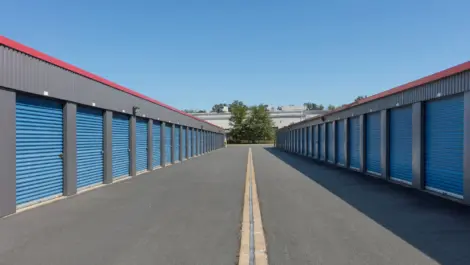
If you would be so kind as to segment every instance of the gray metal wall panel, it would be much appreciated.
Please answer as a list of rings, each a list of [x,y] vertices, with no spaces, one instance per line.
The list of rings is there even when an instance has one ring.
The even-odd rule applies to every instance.
[[[176,160],[175,153],[175,135],[175,124],[172,124],[171,131],[171,159],[171,163],[174,164]]]
[[[64,156],[64,182],[63,193],[67,196],[72,195],[77,193],[77,160],[76,137],[76,118],[77,108],[76,104],[68,102],[64,106],[63,118],[64,134]]]
[[[420,189],[424,187],[424,128],[423,124],[424,120],[423,102],[417,102],[412,105],[412,172],[413,176],[412,183],[413,187]]]
[[[222,129],[194,119],[148,101],[74,73],[4,46],[0,45],[0,85],[1,86],[33,94],[44,95],[44,91],[48,92],[50,97],[90,106],[94,103],[99,108],[120,112],[124,111],[128,114],[132,114],[132,108],[136,106],[140,107],[141,114],[156,120],[166,121],[199,128],[216,132],[221,132]]]
[[[108,184],[113,182],[112,169],[112,117],[112,112],[110,111],[105,111],[104,116],[104,170],[104,174],[103,183]]]
[[[345,165],[343,165],[347,168],[349,168],[350,164],[349,163],[349,150],[348,145],[349,147],[349,119],[344,119],[344,127],[345,125],[344,132],[344,144],[343,149],[344,147],[345,161]]]
[[[0,123],[2,127],[0,135],[0,213],[0,217],[15,213],[16,209],[16,128],[16,97],[15,92],[0,89]]]
[[[382,177],[383,177],[387,179],[389,178],[389,119],[388,110],[382,110],[380,114],[381,116],[381,165],[382,173],[381,171]]]

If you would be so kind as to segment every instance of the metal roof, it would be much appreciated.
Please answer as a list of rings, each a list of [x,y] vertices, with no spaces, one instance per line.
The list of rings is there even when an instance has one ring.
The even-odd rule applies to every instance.
[[[137,92],[120,85],[77,67],[29,47],[17,42],[7,38],[3,36],[0,36],[0,45],[4,45],[13,49],[49,63],[93,80],[129,94],[140,98],[161,106],[168,109],[176,112],[182,115],[187,116],[194,119],[216,127],[222,129],[224,129],[218,126],[204,120],[198,118],[159,101],[156,100]]]

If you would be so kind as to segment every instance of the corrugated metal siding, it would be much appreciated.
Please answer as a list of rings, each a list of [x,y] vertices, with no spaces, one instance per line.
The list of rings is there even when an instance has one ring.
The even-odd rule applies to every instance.
[[[372,111],[379,111],[385,109],[390,109],[399,106],[409,105],[416,102],[425,101],[460,93],[466,91],[470,91],[470,71],[466,71],[452,76],[411,89],[398,93],[356,106],[328,115],[324,116],[326,121],[330,121],[334,120],[347,118],[353,116],[358,116],[362,114],[366,114]],[[314,125],[322,122],[319,118],[312,120],[307,120],[293,125],[293,127],[299,126],[303,126],[303,124]]]
[[[185,160],[186,158],[186,127],[183,127],[182,132],[182,155]]]
[[[459,95],[425,103],[425,185],[427,189],[443,192],[455,197],[462,198],[463,192],[463,162],[464,104],[463,95]]]
[[[197,133],[197,155],[201,155],[201,145],[202,141],[201,137],[202,135],[200,130],[198,130]]]
[[[349,127],[349,137],[348,141],[349,159],[350,168],[356,169],[360,169],[360,126],[359,117],[354,117],[350,119],[348,123]]]
[[[161,122],[157,121],[153,121],[152,130],[153,153],[152,166],[154,167],[161,166]]]
[[[381,117],[380,112],[371,113],[366,115],[366,168],[368,172],[381,175]]]
[[[320,124],[319,127],[319,151],[320,159],[323,160],[325,159],[325,149],[324,151],[325,137],[324,124]]]
[[[345,124],[344,120],[338,120],[336,123],[336,136],[335,134],[336,142],[335,148],[336,150],[336,159],[338,164],[344,166],[345,164],[345,152],[344,147],[345,141],[344,137],[345,133]]]
[[[166,164],[171,163],[172,143],[172,125],[167,123],[165,125],[165,162],[168,163]]]
[[[175,144],[174,148],[175,156],[175,161],[180,161],[180,140],[181,136],[180,131],[180,127],[179,125],[175,125]]]
[[[137,172],[143,171],[147,170],[147,164],[148,142],[148,123],[146,119],[138,118],[137,117],[136,126],[136,168]]]
[[[63,152],[63,113],[62,104],[57,102],[41,98],[30,97],[17,94],[16,109],[16,202],[18,205],[34,201],[63,193],[63,162],[60,156]]]
[[[50,96],[61,100],[75,102],[84,105],[90,105],[91,102],[95,102],[100,108],[114,111],[119,113],[124,109],[128,113],[132,113],[133,106],[139,106],[142,113],[146,113],[151,118],[156,120],[178,122],[182,124],[197,128],[203,126],[208,130],[219,132],[220,128],[184,115],[159,105],[111,87],[51,64],[4,46],[0,45],[0,85],[1,86],[39,95],[43,95],[43,91],[48,91]]]
[[[76,125],[77,169],[77,187],[80,188],[103,182],[104,166],[104,160],[103,156],[104,152],[103,145],[103,111],[99,109],[89,108],[80,106],[77,108],[76,121]]]
[[[406,107],[390,109],[389,131],[390,165],[390,178],[394,180],[411,184],[412,180],[412,109],[410,105]]]
[[[129,176],[130,157],[129,159],[130,152],[129,139],[130,135],[129,128],[129,117],[123,114],[113,113],[112,132],[112,169],[114,178],[124,176]]]
[[[328,162],[332,163],[336,162],[334,160],[334,143],[335,139],[334,136],[333,123],[331,122],[329,123],[327,123],[327,129],[326,127],[327,133],[326,132],[327,142],[327,158]]]

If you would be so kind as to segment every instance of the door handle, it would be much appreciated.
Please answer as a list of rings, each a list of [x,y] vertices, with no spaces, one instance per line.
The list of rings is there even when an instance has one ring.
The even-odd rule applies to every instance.
[[[64,156],[63,153],[60,153],[58,156],[59,156],[62,160]]]

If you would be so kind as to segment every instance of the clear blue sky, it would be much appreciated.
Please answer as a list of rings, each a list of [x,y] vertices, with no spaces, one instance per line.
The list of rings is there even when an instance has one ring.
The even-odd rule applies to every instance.
[[[248,104],[262,103],[275,105],[298,104],[309,101],[326,105],[349,103],[358,95],[370,95],[469,60],[470,56],[470,1],[415,0],[373,1],[349,0],[337,1],[215,0],[117,1],[103,0],[65,1],[61,0],[33,1],[14,0],[2,2],[0,34],[181,109],[186,108],[210,109],[213,104],[239,99]]]

